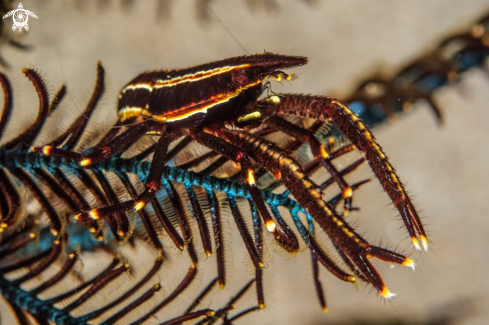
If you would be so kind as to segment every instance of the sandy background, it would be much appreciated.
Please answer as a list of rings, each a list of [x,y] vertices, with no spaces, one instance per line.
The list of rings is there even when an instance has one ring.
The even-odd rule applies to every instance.
[[[268,309],[245,318],[238,324],[350,324],[354,318],[365,322],[397,324],[441,324],[489,324],[489,312],[483,309],[489,303],[489,215],[489,174],[488,127],[489,77],[483,70],[474,70],[464,75],[460,84],[442,89],[435,95],[445,114],[446,124],[442,129],[437,127],[431,114],[424,105],[418,105],[413,112],[373,131],[416,200],[435,244],[427,255],[414,255],[420,267],[414,272],[375,261],[389,288],[399,296],[391,303],[385,303],[368,288],[357,293],[354,288],[321,271],[330,310],[326,316],[321,312],[314,297],[308,253],[287,262],[275,255],[269,278],[273,300]],[[100,59],[106,68],[109,84],[97,122],[108,125],[115,114],[115,103],[119,89],[138,73],[146,70],[183,67],[245,53],[213,17],[206,21],[199,19],[198,1],[125,1],[126,5],[115,1],[31,1],[23,1],[24,8],[35,12],[40,19],[29,18],[30,31],[21,39],[34,47],[28,53],[4,47],[2,54],[12,67],[7,70],[13,81],[16,95],[24,97],[17,101],[16,118],[27,124],[33,117],[26,113],[37,106],[31,84],[20,74],[23,67],[33,66],[41,70],[54,90],[65,81],[72,93],[67,105],[82,107],[89,97],[94,82],[96,64]],[[440,0],[313,1],[309,4],[299,0],[277,1],[279,7],[268,7],[259,1],[216,0],[211,4],[220,18],[250,53],[267,51],[308,56],[310,64],[293,70],[300,76],[292,85],[273,85],[275,91],[341,95],[347,93],[358,80],[380,69],[388,74],[414,58],[431,49],[438,39],[468,27],[473,21],[489,11],[489,0]],[[363,211],[351,217],[375,244],[381,241],[391,246],[408,247],[395,212],[376,181],[358,192],[356,203]],[[243,259],[244,249],[241,244],[234,246],[236,270]],[[236,272],[236,277],[249,277],[244,270]]]

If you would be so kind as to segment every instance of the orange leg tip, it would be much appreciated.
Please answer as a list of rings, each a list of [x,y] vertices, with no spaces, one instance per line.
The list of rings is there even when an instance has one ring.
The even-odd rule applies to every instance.
[[[269,232],[275,232],[276,228],[275,222],[271,220],[270,220],[266,222],[266,228],[267,228]]]
[[[84,158],[86,159],[81,160],[79,164],[83,167],[87,166],[92,163],[90,162],[93,161],[89,158]]]
[[[93,227],[92,227],[90,228],[89,229],[90,234],[91,233],[95,233],[97,229]]]
[[[95,209],[94,209],[90,211],[89,214],[90,217],[95,220],[99,219],[100,217],[97,210]]]
[[[343,192],[343,197],[347,198],[351,198],[353,194],[353,191],[351,187],[346,188]]]
[[[140,210],[145,206],[145,202],[144,201],[140,201],[136,203],[134,207],[134,209],[138,211],[139,210]]]
[[[428,241],[426,237],[422,235],[421,234],[420,238],[422,245],[426,253],[427,251],[428,253],[429,248]]]
[[[261,269],[263,269],[264,265],[264,263],[262,262],[258,262],[258,267]]]
[[[348,276],[347,278],[347,282],[348,281],[352,283],[355,283],[356,281],[356,277],[352,276]]]
[[[207,257],[209,257],[213,254],[212,253],[211,251],[207,251],[206,249],[205,253]]]
[[[413,244],[417,250],[422,251],[421,247],[420,246],[417,238],[416,237],[412,237],[412,240]]]
[[[41,148],[44,154],[48,156],[51,154],[52,146],[45,146]]]
[[[31,237],[32,239],[36,238],[36,234],[34,233],[30,233],[29,237],[30,235],[30,239]]]
[[[207,314],[207,316],[211,317],[215,315],[215,311],[209,311]]]
[[[323,307],[322,310],[324,313],[328,313],[329,311],[328,307]]]
[[[76,220],[80,220],[81,216],[81,214],[78,214],[74,216],[75,221]]]
[[[225,288],[225,284],[223,283],[219,283],[219,286],[221,290]]]
[[[320,153],[322,158],[325,159],[329,158],[329,155],[324,147],[325,146],[320,145]]]
[[[44,151],[44,149],[43,151],[44,147],[35,147],[33,146],[29,149],[34,152],[39,152]]]
[[[405,261],[401,264],[408,267],[410,267],[415,271],[416,266],[415,262],[411,259],[412,258],[406,257]]]
[[[266,307],[264,303],[260,303],[259,306],[260,309],[264,309]]]
[[[5,228],[9,227],[7,226],[9,225],[5,223],[1,223],[0,226],[2,229]]]
[[[385,285],[380,293],[381,296],[388,300],[389,300],[396,296],[397,295],[393,293],[388,290],[386,286]]]
[[[105,239],[104,238],[102,235],[98,235],[100,236],[97,236],[96,240],[97,238],[97,241],[101,242]]]
[[[117,233],[120,237],[124,237],[125,236],[125,232],[121,230],[118,230]]]
[[[55,229],[51,229],[51,233],[56,236],[58,236],[59,232]]]
[[[248,172],[247,178],[247,182],[251,185],[256,185],[256,182],[254,176],[253,170],[249,169]]]

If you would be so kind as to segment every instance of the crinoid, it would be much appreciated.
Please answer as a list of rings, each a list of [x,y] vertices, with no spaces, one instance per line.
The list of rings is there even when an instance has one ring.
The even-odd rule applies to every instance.
[[[103,238],[104,223],[108,225],[114,238],[123,242],[130,239],[135,226],[129,213],[137,213],[153,246],[161,253],[162,245],[146,208],[148,204],[174,245],[180,250],[187,249],[193,270],[201,260],[189,216],[197,225],[203,252],[208,256],[217,255],[219,285],[225,286],[224,246],[221,236],[222,205],[216,191],[227,193],[226,201],[254,266],[259,308],[266,306],[263,291],[263,228],[267,229],[279,247],[290,254],[300,249],[298,233],[312,252],[316,287],[323,310],[326,306],[318,276],[318,261],[342,281],[354,282],[357,277],[370,284],[385,298],[393,297],[368,259],[374,256],[384,261],[415,267],[411,259],[395,252],[367,243],[344,219],[352,208],[353,190],[364,182],[350,186],[343,177],[363,162],[364,157],[341,171],[337,170],[332,160],[357,148],[365,153],[367,160],[402,216],[415,247],[420,249],[419,242],[427,249],[427,239],[417,213],[394,170],[371,133],[361,120],[345,106],[327,97],[297,95],[273,95],[256,101],[269,84],[263,82],[270,77],[276,80],[292,79],[280,69],[305,64],[306,58],[265,53],[228,59],[188,69],[150,72],[140,75],[122,90],[119,103],[120,123],[93,147],[81,153],[74,151],[104,88],[104,72],[100,64],[94,93],[81,119],[76,120],[69,129],[43,147],[31,147],[49,114],[53,111],[65,92],[64,86],[50,103],[44,84],[35,71],[27,69],[23,71],[33,83],[39,95],[40,107],[37,121],[23,133],[3,146],[0,161],[2,168],[3,209],[2,228],[8,230],[19,223],[17,210],[20,203],[19,195],[5,169],[34,195],[48,217],[53,235],[60,238],[66,234],[66,223],[33,177],[63,202],[69,210],[81,212],[73,218],[86,225],[96,238]],[[164,163],[194,141],[211,150],[178,169],[167,168]],[[350,275],[325,253],[313,235],[314,224],[325,231],[345,263],[355,275]],[[328,147],[329,137],[316,137],[316,133],[323,134],[330,120],[353,143],[334,150]],[[239,169],[227,176],[235,175],[244,185],[207,176],[228,161],[234,162]],[[157,135],[157,142],[130,159],[120,157],[132,144],[149,135]],[[236,194],[247,197],[255,236],[250,234],[241,210],[235,198]],[[290,155],[302,144],[308,144],[313,159],[302,166]],[[342,193],[327,202],[321,192],[332,183],[337,183]],[[8,116],[12,110],[10,87],[7,78],[2,78],[7,99],[3,115]],[[332,177],[317,184],[310,175],[322,166]],[[118,194],[107,172],[116,174],[129,200]],[[299,233],[291,229],[277,206],[286,206]],[[197,174],[187,170],[212,158],[213,162]],[[257,187],[257,178],[262,174],[269,179],[268,190]],[[79,182],[94,199],[91,205],[74,184]],[[165,189],[168,203],[163,210],[156,194]],[[141,191],[127,175],[134,174],[146,184]],[[298,211],[306,212],[309,230],[302,224]],[[278,186],[278,181],[285,186],[285,191],[276,195],[270,191]],[[161,308],[160,304],[137,322],[142,322]],[[343,199],[342,213],[336,212],[335,205]],[[152,163],[142,160],[153,152]],[[282,132],[288,139],[285,144],[279,139]],[[170,144],[177,139],[181,140],[169,150]],[[286,115],[297,115],[294,121]]]
[[[117,306],[143,286],[156,274],[161,266],[164,253],[161,238],[163,228],[177,249],[182,250],[186,245],[192,262],[189,270],[196,270],[200,258],[195,246],[199,244],[195,238],[193,226],[197,222],[203,248],[207,247],[206,255],[215,251],[217,263],[217,282],[222,288],[226,282],[225,254],[229,254],[224,238],[223,221],[229,210],[253,259],[259,266],[256,270],[256,282],[259,307],[249,307],[248,312],[264,306],[265,302],[262,279],[263,271],[260,264],[265,250],[262,235],[263,223],[248,188],[239,182],[241,173],[236,167],[226,164],[227,158],[219,158],[213,151],[197,156],[176,168],[165,166],[162,180],[166,191],[164,197],[151,198],[152,209],[145,208],[137,210],[138,218],[129,220],[125,212],[115,212],[104,218],[89,220],[78,217],[88,228],[94,239],[87,238],[88,232],[73,232],[68,221],[73,220],[73,212],[90,209],[92,205],[103,206],[118,204],[122,191],[126,197],[137,198],[137,189],[142,186],[131,174],[142,180],[146,179],[151,167],[145,157],[154,151],[154,144],[139,150],[130,158],[112,157],[98,165],[82,166],[72,160],[45,155],[56,151],[67,153],[64,149],[55,149],[56,146],[75,147],[81,136],[104,88],[104,69],[99,65],[95,91],[84,113],[85,119],[79,119],[66,131],[41,152],[31,150],[30,146],[39,133],[49,115],[55,111],[66,92],[64,85],[49,103],[45,86],[37,72],[25,68],[24,73],[33,83],[40,97],[40,111],[36,122],[21,135],[5,144],[1,149],[2,227],[5,256],[19,249],[19,257],[33,254],[21,249],[29,241],[28,237],[18,241],[26,216],[22,208],[21,189],[24,185],[40,204],[42,210],[48,218],[55,240],[43,239],[49,243],[57,243],[52,247],[40,245],[33,257],[24,257],[18,264],[9,259],[2,271],[3,277],[2,291],[6,290],[4,295],[12,304],[39,318],[53,321],[82,322],[100,315]],[[50,265],[62,262],[73,253],[63,248],[65,243],[79,243],[83,250],[91,250],[93,240],[134,241],[140,231],[155,250],[155,262],[146,275],[110,304],[74,319],[69,312],[83,303],[83,299],[71,308],[52,309],[53,305],[46,305],[38,301],[39,288],[32,291],[22,289],[19,285],[41,273]],[[342,280],[353,282],[355,278],[336,265],[312,235],[315,227],[312,219],[307,217],[308,227],[304,226],[298,214],[306,212],[298,202],[289,197],[288,191],[276,194],[271,191],[281,184],[270,178],[265,189],[255,188],[266,206],[270,208],[276,222],[292,237],[297,236],[286,224],[278,207],[287,209],[300,235],[311,252],[314,264],[315,284],[322,307],[327,308],[319,279],[318,261]],[[10,83],[5,76],[0,77],[5,93],[5,103],[0,128],[4,130],[12,110],[12,93]],[[326,125],[313,123],[308,132],[317,134],[322,143],[330,146],[339,135],[335,132],[328,132]],[[41,266],[36,266],[25,276],[10,280],[10,272],[36,264],[42,259]],[[168,155],[168,159],[190,144],[189,137],[177,141]],[[302,140],[287,139],[286,147],[291,153],[302,147]],[[353,150],[353,146],[346,146],[331,152],[331,161]],[[347,175],[365,161],[361,158],[336,174]],[[141,318],[141,322],[159,311],[166,303],[162,302]],[[311,172],[319,168],[318,161],[310,158],[307,169]],[[332,210],[342,199],[340,194],[328,200]],[[245,219],[248,210],[252,213],[253,236]],[[207,176],[214,172],[231,176],[226,179]],[[267,127],[261,133],[271,135],[278,131]],[[37,307],[15,300],[25,297]],[[332,184],[332,179],[326,179],[321,187],[325,188]],[[367,180],[351,185],[353,191]],[[198,166],[202,169],[198,173],[188,170]],[[207,225],[212,224],[213,241]],[[84,287],[96,285],[92,282],[84,282]],[[96,290],[86,289],[94,292],[83,298],[88,299]],[[51,280],[38,286],[44,288]],[[258,169],[256,174],[263,174],[264,170]],[[63,294],[56,302],[67,298]],[[242,197],[250,208],[244,207]],[[225,312],[215,314],[227,317]],[[292,249],[286,245],[280,245],[285,249]],[[49,238],[48,234],[43,233],[43,238]],[[32,224],[26,229],[34,229]],[[106,233],[105,224],[110,232]]]
[[[154,296],[163,286],[159,283],[153,283],[157,279],[153,276],[160,270],[164,262],[160,251],[156,251],[155,261],[150,271],[142,278],[135,274],[131,277],[127,275],[132,267],[127,260],[118,253],[118,245],[114,248],[112,241],[101,242],[94,238],[84,226],[70,224],[63,235],[54,239],[50,234],[49,227],[38,227],[37,220],[29,219],[23,230],[4,237],[0,245],[0,291],[12,309],[17,320],[22,324],[27,323],[27,315],[31,315],[40,324],[44,324],[48,321],[58,324],[82,324],[93,323],[110,325],[122,320],[138,324],[143,321],[137,318],[146,313],[150,314],[163,308],[174,300],[195,281],[197,270],[193,264],[178,286],[159,303],[155,302]],[[243,311],[231,317],[227,313],[236,308],[236,303],[252,285],[253,279],[244,287],[222,308],[215,310],[207,308],[198,309],[199,304],[206,298],[216,285],[217,278],[208,284],[205,288],[182,314],[166,321],[161,324],[178,324],[184,321],[200,319],[201,324],[210,323],[222,319],[224,323],[228,323],[256,309],[252,308]],[[91,267],[91,275],[80,273],[81,263],[88,263]],[[108,303],[99,298],[114,293],[121,294]],[[87,251],[98,255],[95,264],[92,257],[92,264],[87,257]],[[148,302],[153,309],[146,310],[140,306]],[[141,244],[136,241],[138,249],[137,254],[141,254]],[[128,304],[126,300],[133,295],[135,299]],[[126,291],[120,292],[119,287],[125,287]],[[124,285],[122,281],[131,283],[131,286]],[[136,310],[140,312],[128,316]],[[102,316],[109,310],[108,316]],[[105,266],[103,261],[108,261]]]
[[[441,110],[433,98],[433,93],[439,88],[459,81],[461,74],[473,68],[482,67],[489,54],[489,14],[486,14],[475,22],[468,31],[455,34],[446,38],[439,42],[434,50],[414,60],[398,71],[390,78],[384,78],[376,76],[365,78],[357,87],[354,93],[348,96],[345,101],[354,112],[362,116],[367,125],[372,126],[399,112],[407,110],[418,100],[426,100],[433,111],[439,124],[443,123]]]

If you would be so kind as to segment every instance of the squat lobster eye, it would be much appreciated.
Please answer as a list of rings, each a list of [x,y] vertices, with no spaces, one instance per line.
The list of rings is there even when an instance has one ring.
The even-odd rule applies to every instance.
[[[243,70],[239,70],[235,72],[234,72],[232,76],[232,82],[236,85],[246,85],[249,81],[249,77],[247,72]]]

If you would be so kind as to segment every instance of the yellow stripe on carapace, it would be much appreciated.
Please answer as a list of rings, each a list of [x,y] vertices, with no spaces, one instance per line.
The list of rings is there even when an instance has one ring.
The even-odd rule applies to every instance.
[[[196,73],[186,75],[177,77],[167,80],[157,80],[153,86],[154,89],[162,88],[167,87],[171,87],[183,83],[189,82],[193,82],[201,80],[231,71],[245,68],[249,67],[249,64],[242,64],[244,65],[230,66],[226,66],[204,71],[200,71]]]
[[[131,118],[141,115],[143,108],[139,107],[135,107],[127,106],[119,110],[119,119],[122,123],[123,122]]]
[[[122,93],[124,93],[128,90],[145,89],[151,92],[153,89],[153,87],[151,83],[138,83],[134,84],[131,84],[125,87],[122,91]]]
[[[180,114],[177,114],[173,116],[165,115],[152,115],[152,118],[159,119],[165,119],[167,123],[178,121],[189,117],[195,114],[200,113],[207,113],[207,110],[217,105],[228,101],[233,98],[238,96],[241,92],[249,88],[260,84],[262,80],[259,80],[255,82],[244,86],[237,89],[233,92],[218,95],[217,98],[211,98],[211,100],[215,100],[209,104],[193,109],[186,111],[189,107],[184,107],[178,111],[184,111]]]

